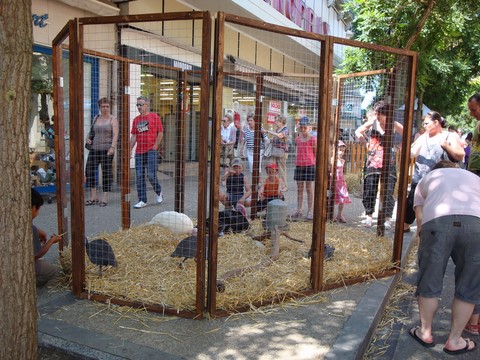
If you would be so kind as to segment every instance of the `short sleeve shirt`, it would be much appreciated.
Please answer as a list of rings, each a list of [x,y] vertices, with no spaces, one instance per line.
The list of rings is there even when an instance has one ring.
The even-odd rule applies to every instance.
[[[274,136],[272,140],[273,146],[282,149],[286,152],[288,152],[288,147],[289,131],[287,127],[285,126],[280,130],[276,132],[285,134],[283,138],[279,138]]]
[[[464,215],[480,217],[480,177],[464,169],[448,168],[442,168],[430,172],[422,178],[415,190],[414,199],[414,207],[419,206],[424,206],[423,211],[423,222],[426,223],[431,220],[444,216],[453,215]]]
[[[480,169],[480,121],[477,121],[473,134],[470,153],[468,167],[469,170],[475,171],[479,171]]]
[[[163,128],[160,116],[154,113],[149,113],[144,116],[139,115],[134,119],[131,131],[131,135],[136,135],[136,140],[137,144],[136,149],[136,154],[142,154],[152,149],[155,143],[157,136],[159,132],[163,132]]]

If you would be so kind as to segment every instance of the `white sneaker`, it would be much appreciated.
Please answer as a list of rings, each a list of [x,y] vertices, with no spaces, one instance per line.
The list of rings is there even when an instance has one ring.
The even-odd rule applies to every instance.
[[[390,230],[392,227],[391,223],[388,219],[386,222],[385,220],[384,226],[386,230]]]
[[[147,206],[147,204],[145,202],[141,201],[138,202],[138,203],[134,205],[134,208],[137,209],[143,208]]]
[[[157,203],[159,204],[163,202],[163,197],[161,192],[160,195],[157,195]]]
[[[368,215],[364,221],[363,220],[364,226],[364,227],[368,227],[368,228],[372,227],[372,218],[369,216]]]

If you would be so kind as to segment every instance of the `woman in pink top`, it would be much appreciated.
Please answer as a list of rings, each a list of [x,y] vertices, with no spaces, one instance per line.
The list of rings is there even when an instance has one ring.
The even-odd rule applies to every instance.
[[[294,179],[297,183],[297,210],[291,215],[292,219],[298,220],[303,217],[303,205],[304,189],[306,190],[307,196],[307,204],[308,208],[307,215],[307,220],[313,220],[313,210],[314,188],[313,183],[315,179],[316,150],[317,146],[317,138],[310,134],[310,122],[307,116],[300,119],[298,126],[299,135],[296,139],[297,150],[296,157],[296,166],[294,174]]]

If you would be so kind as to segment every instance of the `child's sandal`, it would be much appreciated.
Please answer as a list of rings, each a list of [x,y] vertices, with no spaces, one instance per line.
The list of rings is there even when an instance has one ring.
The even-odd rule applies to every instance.
[[[476,325],[467,324],[464,329],[464,333],[465,332],[471,335],[480,335],[479,328],[478,324]]]

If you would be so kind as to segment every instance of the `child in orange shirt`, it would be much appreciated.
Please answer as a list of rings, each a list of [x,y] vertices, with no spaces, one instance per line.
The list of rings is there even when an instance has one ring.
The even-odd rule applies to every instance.
[[[284,193],[285,185],[278,175],[278,168],[277,164],[272,162],[272,163],[267,164],[266,169],[267,176],[262,182],[260,186],[259,195],[259,200],[257,206],[258,211],[261,211],[267,207],[268,202],[277,199],[284,200]]]

